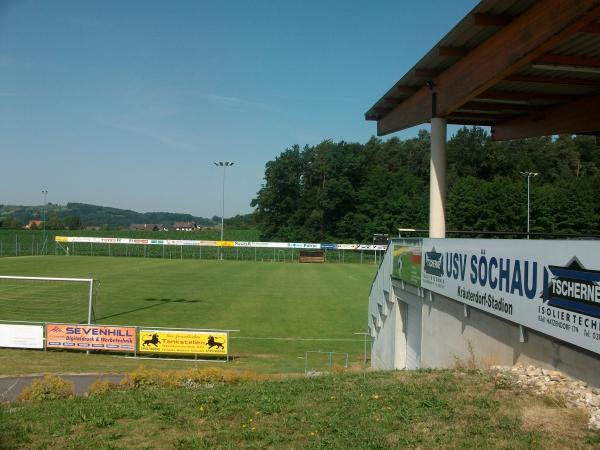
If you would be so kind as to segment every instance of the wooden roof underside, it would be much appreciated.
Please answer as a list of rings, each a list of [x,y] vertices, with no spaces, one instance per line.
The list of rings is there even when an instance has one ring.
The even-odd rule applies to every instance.
[[[366,119],[377,121],[377,132],[380,136],[428,122],[432,116],[432,93],[436,94],[436,116],[446,118],[449,124],[492,126],[492,138],[500,140],[566,133],[600,135],[600,0],[483,0],[377,102],[365,115]]]

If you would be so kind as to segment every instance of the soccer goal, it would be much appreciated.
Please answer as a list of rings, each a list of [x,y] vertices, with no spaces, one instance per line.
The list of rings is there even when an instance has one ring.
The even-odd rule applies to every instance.
[[[83,278],[65,278],[0,275],[0,321],[23,322],[58,322],[95,323],[95,305],[99,285],[98,280]]]

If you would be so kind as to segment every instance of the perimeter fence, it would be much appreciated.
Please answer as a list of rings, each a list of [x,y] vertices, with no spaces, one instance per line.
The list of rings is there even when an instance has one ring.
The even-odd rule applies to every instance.
[[[297,263],[301,249],[293,248],[222,247],[184,245],[141,245],[117,243],[79,242],[60,243],[55,241],[55,235],[64,235],[66,231],[43,231],[1,230],[0,235],[0,257],[15,256],[40,256],[44,255],[67,256],[95,256],[176,259],[217,260],[217,259],[243,261],[282,262]],[[323,249],[326,263],[378,264],[385,251]],[[152,238],[169,239],[173,237],[179,239],[205,239],[213,236],[190,233],[180,233],[167,235],[157,232],[150,235],[146,233],[117,232],[113,231],[110,236],[125,236],[129,238]],[[92,232],[90,236],[104,233]],[[82,232],[76,235],[83,236]]]

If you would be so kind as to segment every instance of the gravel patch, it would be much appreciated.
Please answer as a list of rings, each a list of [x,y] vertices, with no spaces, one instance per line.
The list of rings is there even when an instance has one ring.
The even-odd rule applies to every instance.
[[[553,395],[564,399],[569,406],[579,407],[584,409],[589,412],[590,416],[588,424],[591,429],[600,430],[600,388],[590,387],[586,382],[572,378],[556,370],[549,370],[529,365],[529,366],[518,365],[516,366],[495,366],[491,369],[505,375],[509,375],[517,386],[530,391],[536,394],[545,395]]]

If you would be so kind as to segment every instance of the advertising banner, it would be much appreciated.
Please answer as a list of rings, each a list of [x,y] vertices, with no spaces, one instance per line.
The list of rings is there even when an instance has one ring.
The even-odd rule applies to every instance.
[[[392,277],[402,280],[416,286],[421,286],[421,251],[420,242],[416,245],[394,244],[393,253],[393,260]]]
[[[135,349],[135,341],[136,329],[132,327],[106,326],[98,325],[63,324],[48,324],[46,327],[46,348],[55,348],[79,350],[104,350],[128,352],[133,352]]]
[[[225,356],[228,354],[227,349],[228,344],[227,333],[223,332],[204,331],[200,332],[194,331],[163,330],[141,329],[139,335],[138,351],[141,353],[163,353],[204,355]]]
[[[277,243],[271,243],[273,247],[283,248],[304,249],[320,249],[321,245],[322,244],[310,243],[281,243],[275,242]]]
[[[0,324],[0,347],[22,348],[39,349],[43,349],[44,343],[44,339],[43,334],[44,330],[42,325],[24,325]]]
[[[370,251],[385,251],[388,246],[384,245],[360,244],[337,244],[336,247],[339,250],[349,250]]]
[[[241,247],[264,248],[289,249],[311,249],[340,250],[386,251],[387,246],[383,245],[358,244],[312,243],[261,242],[237,241],[218,241],[196,240],[156,239],[112,238],[88,237],[56,236],[54,241],[64,243],[87,243],[112,244],[153,245],[193,246],[224,247]]]
[[[458,301],[594,352],[600,354],[600,254],[598,244],[579,241],[555,241],[432,239],[424,239],[422,247],[422,286]]]

